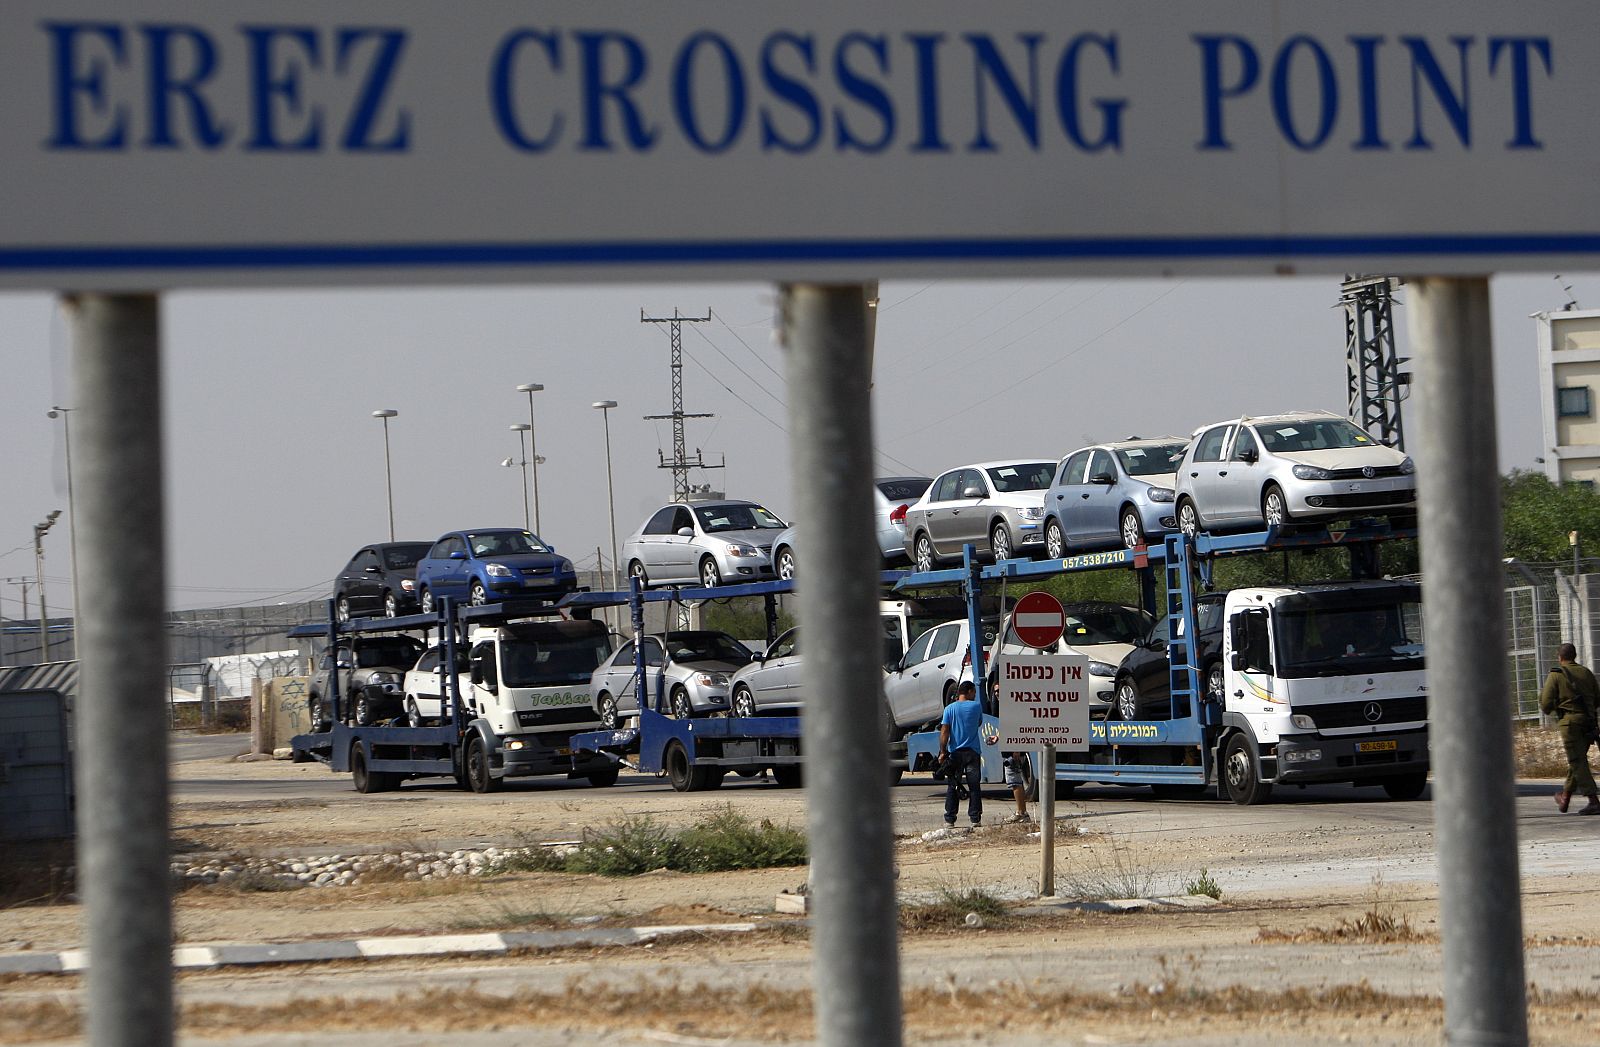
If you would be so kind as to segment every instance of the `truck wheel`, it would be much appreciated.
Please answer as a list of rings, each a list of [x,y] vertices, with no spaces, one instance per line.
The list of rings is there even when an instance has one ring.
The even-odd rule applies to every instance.
[[[1427,786],[1427,772],[1419,772],[1382,779],[1381,785],[1388,797],[1395,800],[1414,800],[1421,797]]]
[[[475,736],[469,741],[466,753],[466,777],[469,787],[474,793],[483,794],[494,792],[500,788],[501,779],[493,777],[489,754],[481,736]]]
[[[314,758],[308,751],[294,747],[291,751],[291,762],[299,764],[312,762]]]
[[[717,789],[721,787],[728,771],[725,767],[704,765],[696,767],[692,773],[694,780],[691,786],[691,791],[704,791]]]
[[[605,769],[588,774],[587,779],[591,786],[601,788],[613,786],[617,782],[619,775],[619,768],[614,764]]]
[[[674,790],[680,792],[696,791],[699,787],[700,780],[691,764],[686,750],[682,743],[675,740],[669,744],[664,757],[663,766],[669,782]]]
[[[1076,788],[1079,783],[1074,780],[1062,780],[1058,779],[1055,784],[1055,798],[1058,800],[1070,800],[1074,794]]]
[[[1221,779],[1227,798],[1239,805],[1256,805],[1266,802],[1271,796],[1272,784],[1260,782],[1259,764],[1248,741],[1242,733],[1234,733],[1225,745],[1220,768]]]
[[[778,787],[786,789],[800,788],[804,782],[800,765],[792,764],[773,766],[772,771],[774,780]]]
[[[398,783],[397,776],[391,773],[373,771],[369,770],[366,756],[361,746],[357,745],[352,751],[351,762],[353,783],[357,793],[368,794],[388,791],[396,787]]]

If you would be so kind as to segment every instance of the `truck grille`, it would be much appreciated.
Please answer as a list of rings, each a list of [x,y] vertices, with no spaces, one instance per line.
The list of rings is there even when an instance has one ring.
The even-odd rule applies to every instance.
[[[573,708],[532,711],[518,711],[517,716],[518,725],[527,728],[579,723],[588,724],[598,724],[598,716],[592,708],[585,706],[578,706]]]
[[[1318,729],[1330,729],[1377,725],[1420,722],[1427,720],[1427,700],[1425,696],[1418,696],[1363,702],[1351,702],[1305,707],[1293,711],[1311,717]],[[1376,706],[1379,714],[1376,718],[1367,715],[1371,706]]]

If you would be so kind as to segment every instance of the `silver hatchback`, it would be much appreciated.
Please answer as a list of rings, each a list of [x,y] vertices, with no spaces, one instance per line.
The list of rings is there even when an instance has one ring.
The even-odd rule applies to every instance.
[[[1413,461],[1403,453],[1380,443],[1347,419],[1325,411],[1237,419],[1198,429],[1178,473],[1176,518],[1180,529],[1191,536],[1202,530],[1236,530],[1292,526],[1296,521],[1333,519],[1378,514],[1414,517],[1416,498]]]
[[[754,658],[752,651],[728,634],[710,629],[649,635],[643,637],[647,706],[655,708],[659,696],[663,713],[682,719],[727,711],[730,677]],[[636,645],[630,639],[594,671],[591,681],[591,690],[598,718],[605,727],[615,729],[623,715],[636,711]]]
[[[1135,439],[1086,447],[1073,452],[1062,460],[1054,482],[1045,497],[1045,554],[1048,559],[1062,559],[1070,548],[1135,547],[1160,538],[1175,527],[1174,506],[1177,468],[1187,444],[1182,437],[1162,437],[1144,440]]]
[[[1024,460],[982,463],[948,471],[936,479],[905,514],[906,550],[917,572],[932,571],[941,560],[961,558],[963,545],[973,543],[979,553],[1000,560],[1043,552],[1044,494],[1057,470],[1054,461]]]
[[[678,502],[659,509],[623,545],[618,557],[630,575],[639,578],[643,585],[699,585],[707,587],[773,578],[771,551],[774,538],[789,525],[759,504],[750,501]]]

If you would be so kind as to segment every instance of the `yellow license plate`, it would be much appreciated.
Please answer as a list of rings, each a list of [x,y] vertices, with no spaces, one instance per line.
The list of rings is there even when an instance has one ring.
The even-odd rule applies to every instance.
[[[1361,741],[1357,746],[1358,752],[1391,752],[1397,750],[1397,742],[1393,740]]]

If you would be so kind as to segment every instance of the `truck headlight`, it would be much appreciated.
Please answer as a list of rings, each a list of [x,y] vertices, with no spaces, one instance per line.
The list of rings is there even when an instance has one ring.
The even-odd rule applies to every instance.
[[[1304,749],[1302,750],[1290,750],[1283,753],[1281,759],[1287,764],[1292,764],[1306,762],[1316,762],[1321,761],[1323,755],[1320,749]]]
[[[1333,471],[1309,465],[1294,465],[1291,473],[1297,478],[1303,480],[1325,481],[1334,479],[1335,475]]]
[[[1091,675],[1102,677],[1115,677],[1117,667],[1106,662],[1095,660],[1091,660],[1088,664],[1088,668]]]
[[[491,577],[499,577],[508,578],[512,576],[513,572],[509,567],[503,564],[491,562],[485,565],[485,574]]]
[[[1303,714],[1295,714],[1291,716],[1291,722],[1294,727],[1303,730],[1315,730],[1316,726],[1314,721],[1311,716]]]
[[[515,739],[508,739],[503,744],[505,749],[515,751],[523,749],[526,745],[523,741]]]
[[[1165,503],[1170,503],[1174,501],[1175,495],[1174,490],[1161,487],[1151,487],[1148,493],[1148,497],[1152,502]]]
[[[750,545],[738,544],[729,544],[726,548],[727,555],[738,558],[755,557],[761,555],[760,550]]]

